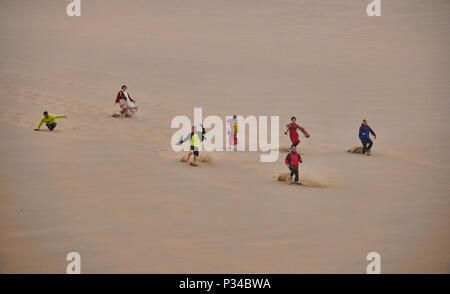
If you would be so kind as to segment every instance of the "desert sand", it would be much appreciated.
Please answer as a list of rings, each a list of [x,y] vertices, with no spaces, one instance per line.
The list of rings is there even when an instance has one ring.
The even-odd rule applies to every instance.
[[[302,0],[190,1],[108,0],[82,1],[81,17],[66,16],[66,1],[25,1],[0,0],[0,273],[65,273],[67,252],[75,251],[81,254],[82,273],[366,273],[368,251],[380,252],[382,273],[448,273],[450,269],[450,184],[449,127],[450,93],[450,1],[383,0],[381,17],[367,17],[365,0]],[[302,134],[300,148],[304,160],[299,177],[310,185],[300,186],[277,181],[278,175],[286,171],[283,151],[276,163],[259,163],[259,152],[211,152],[198,168],[179,161],[183,154],[170,150],[171,120],[176,115],[193,115],[193,107],[203,107],[203,115],[280,115],[280,147],[289,146],[289,138],[282,133],[292,114],[312,134],[308,140]],[[356,133],[363,117],[378,134],[371,157],[345,152],[349,148],[360,143]],[[112,118],[115,96],[124,83],[140,108],[135,118]],[[69,117],[59,120],[55,132],[33,132],[44,110]]]

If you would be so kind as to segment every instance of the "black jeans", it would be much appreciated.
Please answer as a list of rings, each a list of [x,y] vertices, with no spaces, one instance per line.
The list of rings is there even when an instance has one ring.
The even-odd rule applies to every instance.
[[[54,123],[50,123],[52,124],[46,124],[46,125],[50,131],[54,131],[53,130],[56,126],[58,124]]]
[[[361,139],[361,140],[363,147],[363,149],[362,153],[364,154],[367,152],[365,151],[370,151],[372,147],[373,143],[373,141],[369,138],[365,138]]]
[[[294,166],[290,165],[289,168],[291,172],[290,175],[290,177],[291,179],[294,174],[295,176],[295,177],[294,181],[297,182],[299,181],[299,175],[298,168]]]

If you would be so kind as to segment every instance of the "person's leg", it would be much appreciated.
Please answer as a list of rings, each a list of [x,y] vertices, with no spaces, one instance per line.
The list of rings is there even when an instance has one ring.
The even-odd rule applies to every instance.
[[[194,151],[194,157],[193,162],[195,165],[198,155],[199,157],[199,151]]]
[[[187,162],[188,161],[189,161],[191,156],[193,153],[193,151],[190,151],[188,154]]]
[[[292,177],[293,176],[295,175],[294,168],[293,166],[289,166],[290,172],[290,180]]]
[[[361,139],[361,140],[363,147],[362,154],[365,154],[367,149],[367,140],[365,139]]]
[[[295,177],[294,181],[297,182],[299,181],[299,172],[297,167],[293,167],[294,171]]]
[[[46,125],[50,131],[53,131],[56,126],[56,123],[51,123],[53,124],[48,124]]]
[[[126,116],[127,110],[127,105],[125,101],[123,100],[125,99],[120,99],[119,102],[120,109],[119,113],[121,114],[121,117]]]
[[[368,140],[367,138],[368,144],[367,151],[370,152],[373,144],[373,141],[369,138]]]

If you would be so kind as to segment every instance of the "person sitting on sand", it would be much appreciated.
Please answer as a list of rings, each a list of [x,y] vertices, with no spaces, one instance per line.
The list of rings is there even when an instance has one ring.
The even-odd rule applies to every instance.
[[[127,86],[123,85],[118,93],[116,98],[115,103],[119,103],[120,107],[120,111],[119,111],[115,114],[112,116],[130,117],[136,113],[139,107],[135,105],[136,102],[130,95],[127,91]]]
[[[298,183],[299,179],[298,162],[302,163],[302,158],[298,152],[297,154],[296,148],[294,145],[292,148],[291,146],[291,151],[286,157],[285,162],[288,167],[290,171],[290,172],[289,180],[291,181],[293,176],[295,175],[294,183]]]
[[[67,118],[67,116],[63,115],[56,115],[49,113],[46,111],[44,111],[41,120],[36,129],[33,130],[37,131],[41,131],[40,130],[41,125],[45,122],[47,127],[48,127],[49,131],[53,131],[57,124],[56,125],[55,119],[62,118]]]
[[[298,128],[308,139],[310,136],[310,134],[302,127],[297,124],[296,123],[296,118],[294,117],[291,118],[291,124],[290,122],[287,126],[287,130],[284,133],[286,136],[289,130],[289,133],[292,144],[291,147],[295,147],[300,143],[299,136],[297,130]]]
[[[359,129],[359,137],[362,143],[363,147],[362,154],[366,154],[366,155],[370,156],[373,143],[373,142],[370,138],[370,132],[373,136],[375,140],[376,139],[376,135],[374,131],[368,126],[367,121],[368,120],[364,119]]]
[[[197,132],[195,126],[192,126],[191,133],[185,137],[186,138],[180,140],[178,144],[180,145],[189,140],[190,140],[190,151],[188,155],[187,161],[189,162],[191,155],[194,155],[193,162],[190,164],[195,165],[196,165],[196,160],[199,155],[199,150],[201,143],[205,138],[204,134],[206,133],[205,129],[204,129],[203,125],[201,125],[202,129],[202,132]]]

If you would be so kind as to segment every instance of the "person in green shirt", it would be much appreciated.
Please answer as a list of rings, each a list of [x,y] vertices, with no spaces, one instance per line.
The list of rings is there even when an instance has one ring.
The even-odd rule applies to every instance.
[[[188,155],[187,161],[189,162],[191,156],[194,155],[192,164],[191,165],[197,166],[196,161],[196,160],[199,155],[199,150],[201,143],[201,142],[205,140],[205,134],[206,132],[203,126],[204,125],[201,125],[202,131],[197,133],[195,125],[191,127],[191,133],[187,135],[184,139],[181,139],[178,143],[178,145],[180,145],[187,141],[190,141],[190,151]]]
[[[38,131],[39,131],[42,124],[45,122],[47,127],[48,127],[49,131],[53,131],[57,124],[56,125],[55,119],[62,118],[67,118],[67,116],[63,115],[56,115],[49,113],[46,111],[44,111],[43,116],[41,119],[41,120],[36,129],[33,130]]]

